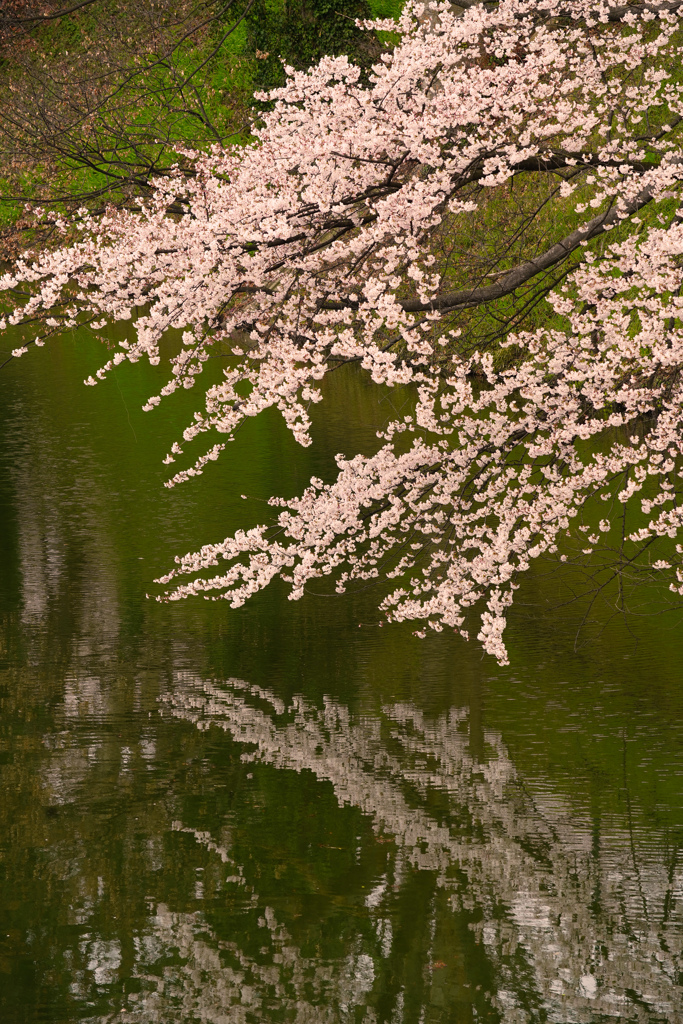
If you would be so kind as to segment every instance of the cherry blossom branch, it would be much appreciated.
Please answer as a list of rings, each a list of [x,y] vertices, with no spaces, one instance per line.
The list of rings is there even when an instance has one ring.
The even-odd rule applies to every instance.
[[[617,23],[622,22],[626,19],[649,14],[658,17],[664,14],[676,14],[683,6],[683,0],[652,0],[652,2],[616,5],[609,4],[590,6],[583,16],[587,16],[599,19],[603,16],[611,23]],[[574,18],[582,15],[577,10],[577,5],[571,6],[564,6],[560,1],[551,6],[538,8],[539,13],[551,17],[563,16]],[[467,11],[480,6],[490,10],[499,0],[449,0],[453,5]]]
[[[593,240],[627,218],[642,210],[653,198],[653,188],[644,188],[634,199],[620,207],[615,205],[580,228],[570,233],[556,243],[544,253],[504,274],[499,281],[489,286],[463,289],[439,295],[427,302],[416,300],[396,300],[401,309],[409,313],[436,311],[443,313],[491,302],[509,295],[522,285],[542,272],[551,268],[566,259],[583,244]],[[326,310],[359,309],[360,302],[334,302],[322,299],[319,307]]]
[[[661,554],[651,565],[675,594],[683,594],[683,562],[669,551],[683,530],[683,165],[683,86],[670,70],[682,61],[678,7],[630,9],[618,23],[591,17],[597,4],[580,0],[570,9],[541,0],[502,0],[456,14],[443,3],[429,11],[409,2],[398,22],[375,22],[401,36],[366,78],[346,58],[327,58],[309,72],[288,71],[287,85],[274,91],[251,145],[179,153],[179,165],[158,177],[137,210],[81,214],[78,241],[20,263],[0,280],[15,306],[3,323],[34,335],[92,320],[93,331],[135,317],[134,328],[89,383],[94,385],[123,361],[162,361],[161,338],[171,325],[183,338],[166,385],[144,405],[149,411],[180,387],[196,387],[217,343],[231,356],[203,389],[200,407],[164,461],[175,466],[168,487],[200,476],[247,420],[275,407],[301,446],[314,442],[313,408],[324,399],[327,374],[349,364],[392,393],[412,396],[378,425],[378,451],[337,459],[336,476],[326,483],[314,477],[301,495],[270,499],[271,520],[184,555],[160,581],[162,601],[198,595],[239,605],[280,577],[294,601],[326,576],[340,594],[350,587],[381,585],[380,609],[389,621],[415,621],[418,634],[450,628],[466,638],[474,621],[482,648],[504,664],[506,616],[521,580],[537,559],[601,558],[618,532],[621,564],[634,564],[646,545]],[[220,434],[186,462],[187,443]],[[76,221],[56,217],[54,231],[73,231]]]

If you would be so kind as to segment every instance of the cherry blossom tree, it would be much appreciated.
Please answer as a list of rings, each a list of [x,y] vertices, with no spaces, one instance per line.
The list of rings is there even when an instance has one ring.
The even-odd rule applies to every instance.
[[[289,72],[249,146],[180,154],[183,166],[159,181],[139,212],[113,211],[54,222],[67,236],[61,249],[20,262],[0,283],[17,303],[2,325],[26,325],[26,341],[13,355],[86,321],[95,332],[136,315],[133,341],[122,341],[97,378],[125,360],[160,362],[160,340],[169,327],[181,329],[183,342],[167,385],[145,405],[150,410],[179,387],[196,387],[204,364],[219,341],[233,353],[220,383],[205,387],[200,410],[167,457],[168,465],[187,457],[167,486],[198,476],[245,419],[277,406],[299,444],[311,444],[310,405],[321,401],[324,375],[352,361],[380,384],[412,391],[412,408],[382,425],[376,454],[337,459],[337,478],[327,484],[317,478],[293,501],[273,497],[270,521],[184,556],[162,581],[168,601],[195,594],[227,598],[234,608],[279,576],[297,599],[315,578],[329,576],[338,593],[366,580],[391,581],[379,605],[389,620],[417,620],[419,634],[448,627],[466,636],[472,620],[485,650],[505,663],[505,618],[521,575],[538,557],[605,556],[616,579],[640,571],[683,594],[683,571],[673,543],[681,528],[681,457],[683,453],[683,210],[679,210],[683,165],[683,99],[680,1],[613,6],[590,0],[504,0],[488,4],[408,3],[399,22],[372,23],[399,36],[367,75],[343,57],[325,59],[308,72]],[[649,557],[661,538],[668,558]]]

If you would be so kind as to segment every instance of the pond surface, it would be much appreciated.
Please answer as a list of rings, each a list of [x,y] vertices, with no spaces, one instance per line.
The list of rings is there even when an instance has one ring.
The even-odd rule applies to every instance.
[[[314,449],[298,450],[275,417],[246,425],[225,460],[188,485],[166,491],[161,459],[192,413],[191,393],[147,415],[139,407],[160,386],[156,369],[127,368],[93,390],[80,384],[102,358],[86,339],[68,339],[4,368],[0,383],[0,1021],[102,1024],[312,1022],[506,1022],[683,1021],[683,627],[678,614],[611,622],[608,604],[579,630],[583,608],[553,610],[560,584],[554,574],[527,582],[509,630],[510,669],[500,669],[476,648],[444,634],[419,641],[407,627],[379,627],[373,592],[291,603],[277,587],[237,612],[220,602],[157,603],[144,597],[177,554],[261,520],[269,493],[293,494],[314,474],[329,475],[333,453],[370,447],[385,397],[352,375],[338,375],[317,414]]]

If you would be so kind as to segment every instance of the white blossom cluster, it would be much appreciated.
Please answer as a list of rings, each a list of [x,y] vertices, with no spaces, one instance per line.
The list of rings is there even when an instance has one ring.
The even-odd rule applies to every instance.
[[[171,600],[197,593],[226,596],[235,607],[279,576],[297,599],[313,578],[332,575],[339,592],[354,582],[389,576],[397,583],[382,605],[387,617],[467,634],[469,609],[480,608],[478,639],[503,664],[508,659],[502,633],[519,575],[540,555],[554,555],[567,531],[580,538],[583,553],[591,554],[612,529],[613,513],[592,530],[577,526],[589,498],[620,504],[642,498],[639,523],[621,541],[643,546],[680,532],[683,231],[677,209],[683,175],[678,129],[683,119],[683,87],[671,69],[681,65],[680,3],[613,8],[590,0],[503,0],[495,6],[472,5],[460,16],[447,4],[408,4],[399,22],[400,43],[382,56],[367,79],[345,57],[327,58],[307,73],[290,70],[249,146],[182,154],[183,164],[158,181],[137,212],[109,211],[98,217],[80,211],[80,241],[20,263],[0,280],[0,290],[23,293],[21,304],[0,325],[28,324],[34,342],[87,320],[93,329],[135,317],[135,341],[122,340],[97,377],[124,360],[160,362],[160,339],[171,326],[184,332],[170,382],[146,403],[149,410],[179,386],[191,388],[218,339],[231,345],[234,357],[183,435],[186,443],[211,430],[229,437],[244,419],[276,406],[300,444],[311,443],[309,406],[320,401],[323,376],[343,362],[357,362],[378,383],[415,389],[418,406],[384,426],[379,453],[338,460],[338,478],[329,485],[315,479],[296,501],[275,500],[276,520],[185,556],[163,580]],[[431,243],[437,229],[451,230],[508,179],[555,172],[558,196],[590,219],[522,263],[455,290]],[[457,314],[516,293],[565,265],[568,271],[550,294],[546,328],[507,331],[497,351],[471,351],[456,324]],[[169,487],[199,473],[225,446],[219,442],[168,481]],[[670,560],[658,559],[652,567],[683,593],[683,573]],[[176,443],[165,461],[172,464],[184,451]],[[199,575],[224,561],[231,564],[213,576]]]

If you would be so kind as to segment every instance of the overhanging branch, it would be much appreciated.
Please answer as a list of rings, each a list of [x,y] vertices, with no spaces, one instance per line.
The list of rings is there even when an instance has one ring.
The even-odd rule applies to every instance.
[[[563,261],[584,243],[592,240],[636,213],[653,200],[653,190],[649,187],[640,192],[634,199],[620,207],[615,205],[560,240],[539,257],[526,261],[506,274],[497,282],[488,286],[464,289],[440,295],[425,303],[417,299],[397,300],[397,304],[407,313],[438,311],[443,313],[472,307],[495,301],[508,295],[534,277]],[[322,301],[319,308],[327,310],[359,309],[362,303],[349,301]]]

